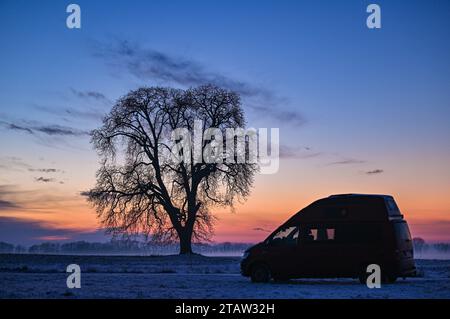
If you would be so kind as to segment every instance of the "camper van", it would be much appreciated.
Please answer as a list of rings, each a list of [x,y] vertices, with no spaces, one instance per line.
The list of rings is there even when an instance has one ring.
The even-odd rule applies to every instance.
[[[379,264],[383,282],[392,283],[399,277],[415,276],[416,271],[413,255],[413,245],[408,225],[392,196],[386,195],[345,194],[334,195],[318,200],[301,210],[278,228],[262,242],[248,249],[244,254],[241,264],[241,274],[250,278],[254,282],[267,282],[271,279],[281,281],[293,278],[334,278],[341,277],[358,278],[362,283],[366,283],[368,264]]]

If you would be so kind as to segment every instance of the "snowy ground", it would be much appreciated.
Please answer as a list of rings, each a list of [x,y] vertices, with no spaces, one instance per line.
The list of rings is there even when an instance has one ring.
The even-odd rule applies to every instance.
[[[0,298],[271,298],[450,298],[450,260],[417,260],[418,267],[424,273],[424,277],[402,280],[390,285],[383,285],[381,289],[369,289],[354,279],[322,279],[292,280],[286,283],[254,284],[239,274],[239,257],[191,257],[169,256],[160,257],[116,256],[57,256],[35,255],[0,255]],[[80,289],[67,289],[66,284],[66,266],[73,263],[79,264],[82,272]]]

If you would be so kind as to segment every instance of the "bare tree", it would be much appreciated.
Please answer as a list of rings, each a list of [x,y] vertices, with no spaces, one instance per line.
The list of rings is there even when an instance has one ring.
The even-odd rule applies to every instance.
[[[144,233],[160,241],[180,239],[180,254],[191,254],[193,240],[208,240],[212,232],[214,219],[211,208],[215,206],[233,206],[234,200],[248,197],[254,175],[258,168],[256,164],[240,163],[229,161],[211,163],[193,160],[193,151],[189,161],[174,162],[171,158],[172,133],[174,129],[184,128],[193,133],[195,119],[201,121],[203,130],[210,128],[218,128],[222,133],[227,128],[244,127],[245,123],[239,95],[233,92],[210,85],[205,85],[194,89],[184,90],[156,87],[145,87],[132,91],[117,101],[109,114],[104,118],[102,126],[92,132],[92,141],[101,159],[101,166],[97,173],[97,182],[95,187],[87,193],[89,201],[95,206],[102,223],[112,234]],[[201,144],[203,150],[211,144],[212,140],[204,140]]]

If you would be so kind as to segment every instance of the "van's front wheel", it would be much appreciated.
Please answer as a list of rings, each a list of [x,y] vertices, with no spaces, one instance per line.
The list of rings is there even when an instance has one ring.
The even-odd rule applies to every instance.
[[[255,283],[264,283],[269,282],[270,278],[271,277],[269,268],[266,265],[262,264],[257,264],[252,267],[251,272],[251,281]]]

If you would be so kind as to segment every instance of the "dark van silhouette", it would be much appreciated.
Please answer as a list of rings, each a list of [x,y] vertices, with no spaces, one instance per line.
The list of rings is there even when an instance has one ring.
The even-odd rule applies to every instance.
[[[378,264],[381,268],[382,281],[393,282],[399,277],[415,276],[416,271],[413,255],[413,246],[408,226],[392,196],[383,195],[345,194],[331,196],[314,202],[293,216],[276,230],[264,241],[248,249],[245,253],[241,263],[241,273],[245,276],[250,276],[253,282],[267,282],[272,278],[276,280],[286,280],[292,278],[342,277],[359,278],[362,283],[366,282],[368,264]]]

